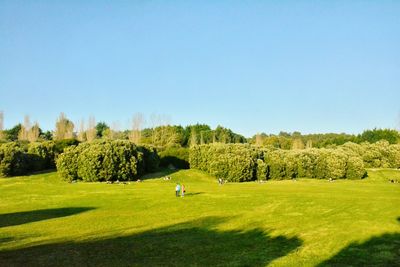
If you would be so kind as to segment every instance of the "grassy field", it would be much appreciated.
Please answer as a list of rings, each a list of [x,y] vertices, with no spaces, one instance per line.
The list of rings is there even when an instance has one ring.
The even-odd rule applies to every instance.
[[[267,266],[400,266],[400,184],[390,183],[388,179],[400,179],[400,170],[369,170],[369,178],[361,181],[334,181],[303,179],[296,181],[271,181],[264,183],[252,182],[219,186],[214,178],[196,170],[181,170],[170,174],[172,181],[162,180],[165,172],[149,175],[141,183],[119,184],[91,183],[68,183],[61,181],[56,172],[28,176],[0,179],[0,266]],[[174,189],[176,182],[185,183],[188,192],[184,198],[176,198]]]

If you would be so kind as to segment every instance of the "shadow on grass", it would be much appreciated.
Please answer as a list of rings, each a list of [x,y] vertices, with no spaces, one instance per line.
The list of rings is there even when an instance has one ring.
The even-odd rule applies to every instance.
[[[56,218],[69,216],[80,213],[95,209],[90,207],[70,207],[68,208],[64,208],[46,209],[30,211],[18,212],[12,213],[0,214],[0,228],[5,227],[19,225],[28,223]]]
[[[168,176],[174,173],[179,171],[179,169],[172,169],[164,168],[160,168],[157,172],[149,173],[142,176],[138,179],[144,180],[157,179],[162,178],[166,176]]]
[[[340,251],[340,252],[328,260],[325,261],[318,265],[319,267],[336,266],[400,266],[400,233],[395,233],[393,234],[385,234],[380,236],[374,237],[363,243],[354,242]]]
[[[204,192],[195,192],[191,193],[185,193],[185,197],[188,196],[193,196],[197,195],[204,194]]]
[[[302,241],[296,237],[272,236],[261,229],[220,231],[215,229],[216,225],[227,220],[220,218],[213,217],[189,222],[137,234],[83,242],[68,242],[38,245],[30,247],[0,252],[0,266],[7,266],[127,266],[263,266],[278,258],[286,255],[301,246]]]

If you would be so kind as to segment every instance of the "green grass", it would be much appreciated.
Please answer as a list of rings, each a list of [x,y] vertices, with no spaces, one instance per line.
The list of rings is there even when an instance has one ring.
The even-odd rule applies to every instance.
[[[261,184],[255,182],[219,185],[213,177],[195,170],[182,170],[170,174],[172,181],[162,180],[163,172],[146,176],[143,182],[126,184],[84,183],[71,184],[61,181],[55,172],[29,176],[0,179],[0,266],[258,266],[400,266],[400,184],[390,183],[388,179],[400,179],[400,170],[369,170],[369,177],[361,181],[344,180],[332,182],[321,180],[301,179],[297,181],[271,181]],[[175,182],[184,182],[188,192],[184,198],[175,198]]]

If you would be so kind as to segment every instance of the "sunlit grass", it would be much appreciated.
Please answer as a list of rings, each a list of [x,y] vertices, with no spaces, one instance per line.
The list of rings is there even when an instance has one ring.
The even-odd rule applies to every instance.
[[[126,184],[84,183],[68,183],[61,181],[56,172],[29,176],[0,179],[0,266],[47,266],[95,265],[112,266],[196,265],[200,266],[217,265],[257,266],[262,265],[282,266],[293,265],[314,266],[320,264],[343,264],[352,259],[354,255],[369,255],[370,261],[377,246],[384,251],[374,258],[379,263],[391,263],[400,260],[398,241],[394,240],[400,233],[400,184],[391,183],[387,180],[400,178],[400,170],[369,170],[369,177],[361,181],[342,180],[331,182],[325,180],[303,179],[296,181],[271,181],[264,183],[255,182],[219,185],[213,177],[195,170],[182,170],[172,173],[162,172],[144,177],[143,182]],[[175,198],[175,185],[178,181],[185,184],[187,191],[185,198]],[[166,181],[161,178],[168,173],[173,179]],[[384,240],[378,238],[386,233]],[[347,246],[354,252],[349,254]]]

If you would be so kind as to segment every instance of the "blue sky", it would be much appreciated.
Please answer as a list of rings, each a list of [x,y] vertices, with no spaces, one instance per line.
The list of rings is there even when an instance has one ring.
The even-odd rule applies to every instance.
[[[141,111],[148,119],[151,114],[167,114],[174,124],[206,123],[214,127],[220,124],[247,136],[260,132],[275,133],[282,131],[358,133],[374,127],[396,128],[400,117],[400,1],[8,1],[0,0],[0,110],[4,111],[5,127],[9,128],[22,121],[25,114],[30,115],[31,120],[37,120],[43,129],[52,129],[60,112],[64,112],[74,122],[91,115],[110,124],[117,121],[122,128],[127,127],[132,114]]]

